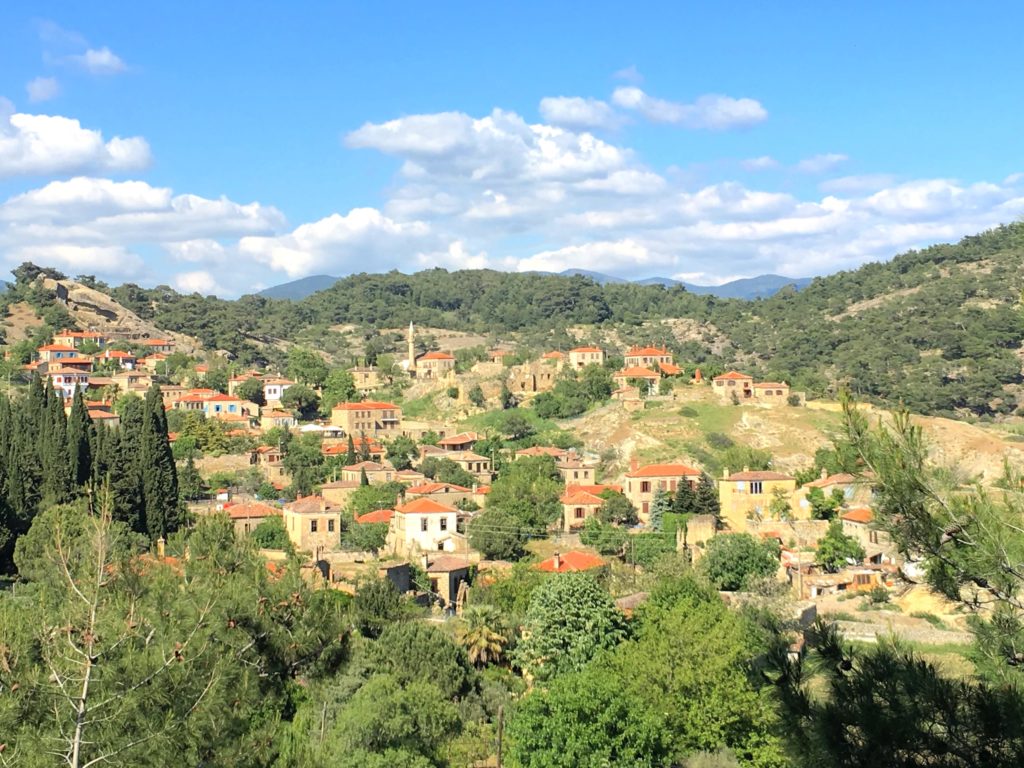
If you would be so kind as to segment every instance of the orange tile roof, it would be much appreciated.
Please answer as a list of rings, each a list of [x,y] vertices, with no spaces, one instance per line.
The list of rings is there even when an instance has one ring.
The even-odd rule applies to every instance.
[[[871,509],[862,507],[853,509],[845,513],[841,517],[842,520],[848,520],[852,522],[867,524],[873,521],[873,513]]]
[[[602,567],[606,565],[604,559],[592,554],[575,550],[559,555],[559,566],[556,570],[554,557],[542,561],[534,566],[538,571],[563,573],[571,571],[584,571]]]
[[[594,494],[584,491],[576,491],[568,492],[559,499],[561,503],[566,505],[599,506],[604,503],[604,499]]]
[[[790,386],[784,382],[779,383],[777,382],[761,382],[753,384],[753,388],[787,388]]]
[[[570,352],[575,353],[597,353],[602,351],[599,347],[591,346],[584,346],[572,349]]]
[[[281,515],[281,511],[274,507],[257,502],[234,504],[225,507],[225,510],[231,519],[263,518]]]
[[[625,368],[617,372],[614,376],[614,378],[652,378],[656,379],[660,376],[652,370],[643,367],[633,366],[634,367]]]
[[[285,506],[287,510],[296,513],[321,513],[334,512],[340,508],[336,505],[327,501],[322,496],[314,495],[301,497]]]
[[[134,359],[136,356],[131,353],[119,350],[105,350],[98,356],[107,359],[115,358],[120,359]]]
[[[477,494],[481,494],[485,495],[490,493],[491,489],[491,485],[481,485],[477,487],[475,493]]]
[[[360,524],[375,523],[389,523],[394,515],[394,510],[389,509],[378,510],[358,516],[355,521]]]
[[[431,351],[433,352],[428,352],[418,358],[418,360],[455,360],[454,356],[448,353],[439,351]]]
[[[686,465],[672,463],[674,464],[653,464],[643,466],[626,474],[627,477],[667,477],[698,476],[702,475],[701,470]]]
[[[658,365],[662,373],[666,375],[677,375],[682,372],[682,368],[679,366],[672,363],[659,362]]]
[[[340,403],[335,405],[332,410],[397,410],[398,406],[390,403],[378,401],[365,401],[356,403]]]
[[[474,442],[480,440],[480,435],[474,432],[464,432],[453,436],[439,440],[437,445],[458,445],[470,442]]]
[[[714,377],[714,381],[723,380],[753,380],[752,376],[735,371],[731,371],[724,374]]]
[[[570,493],[580,491],[595,495],[599,495],[605,491],[609,490],[622,493],[623,489],[622,485],[616,484],[568,484],[565,492]]]
[[[551,351],[543,354],[541,359],[564,359],[565,355],[563,352],[557,351]]]
[[[626,356],[666,356],[671,355],[666,348],[659,348],[651,346],[643,347],[633,346],[626,352]]]
[[[169,340],[156,338],[157,339],[144,339],[139,342],[141,345],[148,346],[173,346],[175,343]]]
[[[88,409],[88,414],[91,419],[116,419],[120,417],[116,414],[112,413],[108,411],[97,409]]]
[[[60,351],[75,352],[77,348],[71,346],[56,344],[48,344],[50,345],[45,345],[38,348],[38,352],[51,351],[56,352]]]
[[[423,497],[419,497],[396,508],[396,511],[405,514],[453,513],[458,511],[455,507]]]

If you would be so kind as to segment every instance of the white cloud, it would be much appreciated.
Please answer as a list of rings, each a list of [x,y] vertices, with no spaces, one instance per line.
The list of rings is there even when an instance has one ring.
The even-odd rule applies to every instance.
[[[614,172],[602,178],[587,179],[576,184],[576,188],[583,191],[614,193],[620,195],[647,195],[662,191],[666,186],[666,180],[658,174],[648,171],[636,169],[629,169]]]
[[[824,192],[838,194],[856,194],[876,191],[894,185],[897,178],[891,174],[863,174],[845,176],[824,181],[817,186]]]
[[[613,79],[629,82],[635,84],[643,83],[644,78],[635,65],[631,65],[613,73]]]
[[[613,270],[620,271],[624,262],[632,267],[659,264],[667,264],[669,260],[651,251],[649,247],[633,239],[625,239],[617,241],[601,241],[567,246],[553,250],[542,251],[519,261],[517,267],[518,271],[544,271],[559,272],[572,268],[584,268],[597,271]]]
[[[604,101],[592,98],[559,96],[561,97],[546,97],[541,100],[539,107],[540,115],[550,124],[576,129],[614,128],[622,123],[622,118]]]
[[[100,131],[83,128],[78,120],[66,117],[17,113],[6,115],[0,108],[0,178],[19,175],[46,175],[72,172],[88,169],[111,171],[136,170],[148,166],[151,160],[149,146],[142,137],[125,138],[117,137],[105,142]]]
[[[39,76],[33,79],[26,84],[26,89],[30,102],[40,102],[47,101],[57,96],[59,92],[59,84],[56,78]]]
[[[83,53],[69,56],[68,60],[78,67],[91,74],[98,75],[107,75],[121,73],[127,69],[125,62],[108,48],[105,46],[97,49],[89,48]]]
[[[196,239],[162,244],[164,248],[175,260],[189,262],[214,263],[219,264],[224,263],[230,256],[230,251],[221,242],[208,238]]]
[[[342,273],[366,271],[378,272],[402,265],[412,254],[438,244],[428,225],[422,222],[396,222],[373,208],[357,208],[343,216],[337,213],[314,222],[301,225],[288,234],[272,237],[251,236],[242,238],[238,245],[240,254],[292,277],[298,277],[322,270]]]
[[[804,159],[798,162],[795,167],[797,171],[802,173],[817,174],[824,173],[849,160],[848,155],[836,153],[828,153],[815,155]]]
[[[679,125],[690,129],[725,130],[752,126],[767,119],[768,113],[758,100],[747,98],[736,98],[715,94],[702,95],[692,104],[668,101],[650,96],[637,86],[625,86],[614,89],[611,102],[622,108],[636,111],[651,121]]]
[[[752,171],[761,171],[777,169],[780,165],[778,161],[772,157],[766,155],[748,159],[741,161],[741,165],[745,170]]]
[[[105,275],[115,275],[121,278],[128,278],[140,273],[143,267],[143,260],[136,254],[121,246],[91,246],[66,243],[27,245],[9,250],[5,257],[6,263],[13,265],[27,260],[40,265],[52,266],[75,274],[84,273]]]
[[[199,293],[205,295],[222,295],[226,293],[224,288],[220,286],[216,279],[208,270],[198,270],[176,274],[174,278],[174,287],[178,290],[185,293]]]

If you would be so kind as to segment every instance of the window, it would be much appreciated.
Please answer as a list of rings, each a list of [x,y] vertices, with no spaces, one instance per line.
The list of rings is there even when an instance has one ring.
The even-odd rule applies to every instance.
[[[752,481],[750,484],[750,493],[752,494],[759,495],[763,493],[763,483],[760,481]]]
[[[643,502],[642,503],[642,513],[645,515],[649,514],[649,502],[645,501]]]
[[[578,471],[574,471],[573,475],[574,479],[578,479],[579,477],[579,473]]]
[[[311,533],[315,533],[317,532],[317,528],[318,522],[317,520],[311,520],[310,523],[310,531]]]
[[[576,507],[574,513],[575,519],[582,519],[585,515],[585,510],[581,507]]]
[[[649,493],[651,490],[651,483],[648,481],[642,481],[640,487],[641,493]]]
[[[445,516],[440,519],[440,530],[445,532],[448,528],[448,520]]]
[[[428,520],[425,518],[421,518],[421,532],[426,532],[428,529]]]
[[[328,532],[334,532],[335,530],[335,522],[332,518],[327,521],[327,528]]]

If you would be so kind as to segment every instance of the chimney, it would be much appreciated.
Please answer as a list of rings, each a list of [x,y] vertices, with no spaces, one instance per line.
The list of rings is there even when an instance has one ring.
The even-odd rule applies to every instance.
[[[723,479],[728,479],[730,475],[730,472],[728,468],[724,468],[723,471]]]
[[[427,571],[429,567],[429,556],[425,553],[421,555],[421,566],[424,571]]]
[[[326,500],[323,496],[319,496],[319,506],[321,512],[326,512],[327,508],[327,504]]]
[[[560,570],[561,560],[559,551],[555,551],[553,558],[554,569],[557,573]]]
[[[639,467],[639,462],[637,458],[633,456],[630,461],[630,471],[633,472],[637,471]]]
[[[826,468],[822,468],[820,475],[821,479],[823,480],[827,479],[828,475],[828,472]]]
[[[748,472],[750,471],[749,466],[746,466],[746,464],[743,468],[743,472]]]
[[[165,543],[166,545],[165,538],[161,537],[157,539],[156,544],[157,555],[158,559],[163,560],[165,557]]]

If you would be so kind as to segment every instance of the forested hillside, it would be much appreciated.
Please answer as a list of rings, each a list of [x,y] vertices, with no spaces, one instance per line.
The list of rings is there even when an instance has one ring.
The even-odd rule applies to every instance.
[[[231,301],[177,293],[165,286],[147,290],[130,284],[106,290],[123,305],[163,329],[195,336],[208,348],[230,350],[243,362],[266,356],[266,342],[312,336],[334,324],[350,324],[368,329],[403,327],[413,320],[418,325],[520,337],[530,344],[564,346],[572,342],[564,332],[568,326],[593,325],[604,331],[619,330],[621,337],[669,342],[683,360],[715,367],[740,365],[763,377],[784,378],[814,397],[848,387],[863,399],[904,403],[915,412],[993,415],[1016,410],[1021,380],[1020,345],[1024,330],[1021,306],[1024,223],[1015,223],[946,245],[905,253],[891,260],[817,279],[803,291],[785,290],[769,299],[742,301],[695,295],[682,288],[626,283],[599,285],[586,278],[471,270],[452,273],[438,268],[407,276],[399,273],[353,275],[301,301],[277,301],[254,295]],[[689,319],[698,332],[684,341],[657,327],[658,320]]]

